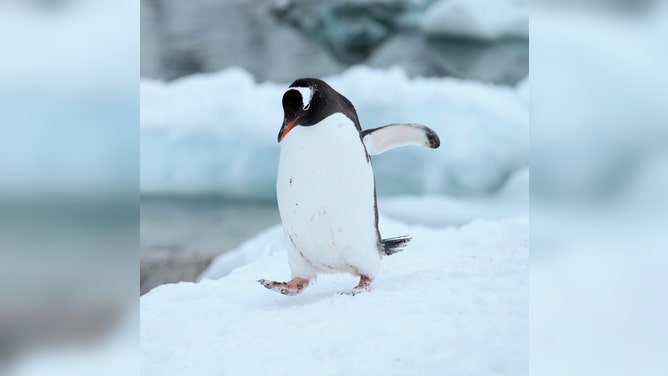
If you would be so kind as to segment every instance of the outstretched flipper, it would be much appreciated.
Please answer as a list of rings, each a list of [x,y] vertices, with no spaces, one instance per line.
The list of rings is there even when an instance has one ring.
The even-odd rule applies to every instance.
[[[377,155],[389,150],[399,147],[412,145],[428,147],[434,149],[440,147],[440,140],[437,134],[431,129],[423,125],[410,123],[396,123],[372,129],[364,130],[361,135],[369,155]]]

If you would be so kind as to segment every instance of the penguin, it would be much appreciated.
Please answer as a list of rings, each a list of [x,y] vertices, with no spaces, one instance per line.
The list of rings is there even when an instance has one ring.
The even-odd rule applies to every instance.
[[[382,256],[391,255],[402,250],[411,239],[408,235],[382,240],[378,227],[378,213],[375,180],[370,157],[401,146],[417,145],[435,149],[441,144],[439,138],[433,130],[423,125],[408,123],[397,123],[362,131],[356,110],[350,101],[322,80],[311,78],[302,78],[294,81],[284,93],[282,100],[284,119],[278,135],[280,151],[277,179],[277,201],[286,241],[288,260],[292,275],[288,283],[261,279],[257,281],[268,289],[290,296],[300,294],[319,273],[349,273],[359,278],[359,282],[351,291],[341,292],[352,295],[369,291],[378,272]]]

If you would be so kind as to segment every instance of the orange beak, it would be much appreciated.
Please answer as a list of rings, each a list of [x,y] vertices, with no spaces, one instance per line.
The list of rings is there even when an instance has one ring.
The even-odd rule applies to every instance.
[[[296,117],[296,118],[289,122],[286,126],[285,122],[279,132],[278,139],[279,144],[282,140],[289,132],[295,125],[299,117]]]

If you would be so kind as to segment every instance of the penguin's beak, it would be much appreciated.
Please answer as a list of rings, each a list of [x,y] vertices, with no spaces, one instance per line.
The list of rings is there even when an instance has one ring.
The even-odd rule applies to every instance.
[[[284,122],[279,132],[278,137],[279,144],[282,140],[295,125],[297,121],[300,117],[298,116],[288,123]]]

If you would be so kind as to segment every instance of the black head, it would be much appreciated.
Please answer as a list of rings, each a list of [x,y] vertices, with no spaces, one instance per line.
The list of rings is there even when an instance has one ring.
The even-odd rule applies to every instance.
[[[293,82],[283,96],[282,102],[284,111],[284,118],[283,123],[278,135],[278,142],[280,142],[289,132],[294,126],[313,126],[334,113],[341,112],[350,118],[354,123],[359,132],[361,130],[358,118],[354,107],[350,101],[332,88],[322,80],[311,78],[302,78]]]

